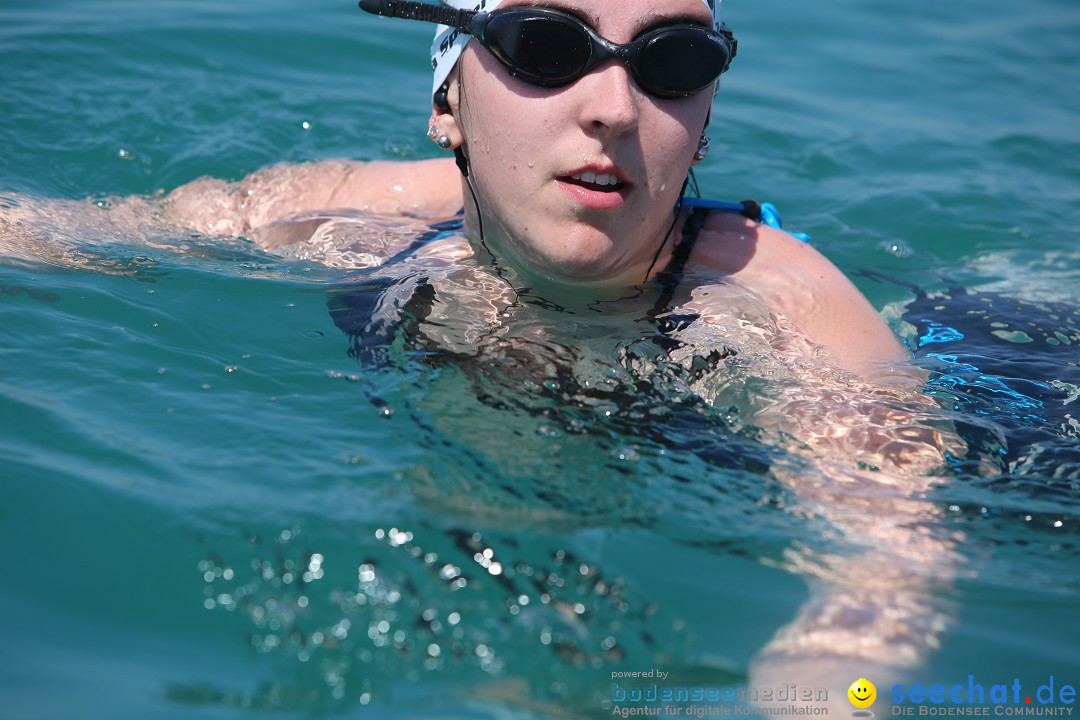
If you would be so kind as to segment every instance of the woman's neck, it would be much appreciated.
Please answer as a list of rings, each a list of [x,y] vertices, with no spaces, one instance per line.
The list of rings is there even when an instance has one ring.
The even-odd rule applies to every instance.
[[[679,213],[664,224],[653,245],[656,249],[631,264],[598,278],[575,276],[544,268],[515,250],[515,242],[508,238],[508,230],[490,218],[479,219],[474,208],[469,208],[467,202],[464,223],[465,233],[477,258],[518,291],[528,289],[530,294],[544,297],[563,305],[586,305],[598,301],[611,301],[626,297],[640,295],[642,287],[650,282],[670,261],[684,221],[683,213]]]

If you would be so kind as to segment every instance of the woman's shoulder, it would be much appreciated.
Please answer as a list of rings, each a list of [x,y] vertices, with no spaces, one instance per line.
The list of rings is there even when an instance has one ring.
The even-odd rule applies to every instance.
[[[698,235],[689,261],[705,276],[715,275],[717,281],[742,287],[760,297],[773,311],[793,318],[802,315],[799,308],[828,306],[849,299],[849,282],[831,262],[809,244],[784,231],[733,212],[714,211],[709,213]]]
[[[786,271],[808,271],[835,270],[835,266],[805,241],[785,231],[756,220],[752,220],[737,212],[725,211],[711,211],[705,218],[691,257],[693,261],[732,276],[748,273],[766,272],[771,275]]]
[[[693,264],[716,277],[716,281],[733,284],[751,291],[763,300],[772,312],[794,323],[811,341],[830,348],[848,368],[866,375],[883,363],[903,362],[908,355],[871,304],[842,271],[812,245],[784,231],[730,212],[711,212],[702,227],[690,258]]]

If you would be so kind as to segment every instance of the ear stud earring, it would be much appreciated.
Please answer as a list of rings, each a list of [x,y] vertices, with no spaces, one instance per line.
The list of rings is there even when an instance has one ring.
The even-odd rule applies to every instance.
[[[442,149],[451,149],[452,143],[448,135],[440,133],[440,132],[436,125],[432,124],[428,129],[427,133],[427,137],[433,140]]]
[[[696,163],[700,162],[705,159],[708,154],[711,142],[709,136],[702,134],[697,150],[696,150],[693,158],[693,162]]]

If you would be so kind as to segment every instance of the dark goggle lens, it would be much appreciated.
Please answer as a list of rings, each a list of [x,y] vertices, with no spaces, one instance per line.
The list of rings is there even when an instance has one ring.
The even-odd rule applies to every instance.
[[[702,90],[714,81],[726,67],[729,59],[726,45],[710,34],[694,28],[670,28],[657,31],[653,36],[648,38],[633,68],[637,80],[644,89],[655,94],[667,96],[684,96]]]
[[[567,84],[581,76],[584,72],[592,53],[592,41],[584,29],[568,19],[550,16],[538,16],[522,13],[494,14],[484,31],[484,43],[493,54],[510,68],[515,76],[540,85]]]
[[[572,83],[610,55],[606,49],[596,44],[587,27],[579,20],[558,12],[524,11],[494,12],[483,31],[482,43],[510,69],[512,75],[535,85],[551,87]],[[722,73],[730,60],[728,45],[716,34],[702,27],[677,26],[656,29],[621,47],[630,49],[628,60],[632,74],[644,90],[659,97],[684,97],[704,89]]]

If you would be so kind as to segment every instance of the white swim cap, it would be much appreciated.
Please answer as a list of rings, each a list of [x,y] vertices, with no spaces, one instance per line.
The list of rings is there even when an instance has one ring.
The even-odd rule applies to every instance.
[[[433,95],[444,83],[459,59],[464,48],[471,36],[444,25],[438,25],[431,49],[431,59],[434,76],[432,92]],[[441,4],[455,9],[488,12],[494,11],[503,0],[441,0]],[[719,29],[721,21],[721,0],[703,0],[713,15],[714,28]]]

